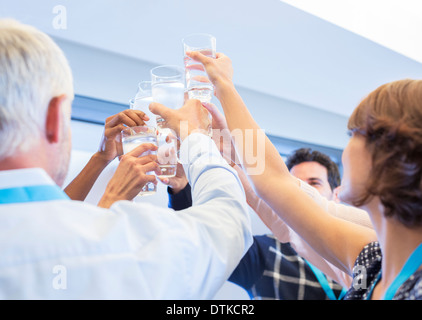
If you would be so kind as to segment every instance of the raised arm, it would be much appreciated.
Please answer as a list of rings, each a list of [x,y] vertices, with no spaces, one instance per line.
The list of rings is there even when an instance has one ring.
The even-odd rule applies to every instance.
[[[300,187],[298,180],[291,176],[279,153],[267,137],[262,139],[262,132],[250,113],[237,91],[232,81],[231,60],[223,54],[218,54],[216,59],[209,58],[197,52],[192,52],[191,57],[204,65],[210,79],[216,88],[215,93],[221,104],[225,113],[226,119],[230,130],[241,130],[244,138],[235,140],[236,146],[240,156],[244,160],[252,157],[244,146],[248,143],[252,143],[254,152],[258,149],[257,141],[264,141],[265,151],[254,155],[260,163],[264,163],[261,174],[251,174],[255,168],[256,163],[242,162],[259,197],[265,200],[270,207],[317,252],[345,272],[351,274],[356,258],[364,246],[370,242],[376,240],[375,231],[332,216],[316,204]],[[246,132],[252,135],[249,141],[245,141]]]

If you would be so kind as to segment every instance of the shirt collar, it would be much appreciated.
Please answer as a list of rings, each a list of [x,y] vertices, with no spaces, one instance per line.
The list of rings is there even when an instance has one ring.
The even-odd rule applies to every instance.
[[[53,181],[46,173],[46,172],[40,169],[22,169],[20,170],[1,171],[0,174],[0,199],[0,204],[10,204],[34,202],[42,202],[54,200],[67,200],[70,198]]]
[[[39,168],[24,168],[26,169],[4,170],[0,170],[0,189],[12,188],[25,186],[46,185],[55,185],[55,183],[47,173],[43,169]]]

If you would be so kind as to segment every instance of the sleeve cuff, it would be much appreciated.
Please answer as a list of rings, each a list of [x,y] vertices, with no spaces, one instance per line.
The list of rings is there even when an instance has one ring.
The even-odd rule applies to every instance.
[[[173,189],[170,187],[167,188],[169,199],[168,207],[173,209],[177,211],[185,209],[192,206],[192,202],[191,187],[188,183],[185,188],[180,191],[176,194],[173,194]]]
[[[229,168],[229,170],[233,170],[222,157],[217,147],[214,142],[209,136],[199,133],[192,133],[184,140],[180,148],[180,161],[184,168],[184,170],[190,185],[194,187],[194,183],[199,175],[205,170],[210,167],[220,167]]]

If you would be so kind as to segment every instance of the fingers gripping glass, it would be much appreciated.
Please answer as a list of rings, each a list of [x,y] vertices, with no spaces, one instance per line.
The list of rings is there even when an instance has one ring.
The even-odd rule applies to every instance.
[[[121,133],[123,149],[123,153],[125,154],[145,143],[150,143],[154,144],[158,146],[157,141],[157,136],[155,127],[141,126],[136,126],[134,127],[129,127],[122,130]],[[157,192],[157,185],[151,182],[147,182],[138,195],[139,196],[151,195]],[[157,154],[157,151],[148,150],[141,155],[142,156],[153,154]],[[150,175],[154,175],[154,172],[147,172],[146,174]]]
[[[153,100],[152,98],[151,81],[141,81],[138,85],[138,90],[136,95],[133,99],[129,100],[130,108],[134,110],[139,110],[145,113],[150,119],[145,123],[149,126],[156,127],[156,117],[149,109],[150,104]]]
[[[216,38],[209,34],[192,34],[187,36],[182,40],[184,49],[184,61],[186,77],[186,88],[188,93],[189,99],[197,99],[203,102],[210,102],[211,100],[214,88],[202,64],[190,58],[186,53],[192,51],[198,51],[209,57],[216,58]]]
[[[196,33],[189,35],[182,39],[184,50],[184,62],[185,68],[186,88],[189,99],[197,99],[204,103],[210,103],[213,95],[214,87],[209,79],[204,67],[202,64],[190,58],[187,54],[187,52],[198,51],[208,57],[216,59],[216,38],[209,34]],[[211,114],[208,114],[209,120],[208,132],[209,136],[212,136],[212,118]]]

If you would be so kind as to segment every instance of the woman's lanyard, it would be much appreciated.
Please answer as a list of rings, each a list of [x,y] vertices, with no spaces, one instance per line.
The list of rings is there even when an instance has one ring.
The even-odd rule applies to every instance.
[[[392,300],[396,293],[403,283],[409,279],[411,275],[413,275],[418,269],[422,263],[422,244],[420,244],[414,251],[410,256],[406,262],[398,275],[392,283],[387,290],[384,295],[384,300]],[[381,271],[373,286],[369,294],[368,295],[367,299],[370,299],[374,288],[381,277]]]
[[[35,186],[30,186],[11,188],[4,189],[0,189],[0,204],[22,203],[27,202],[40,201],[59,200],[70,199],[57,185],[37,185]]]
[[[344,288],[343,288],[338,298],[336,298],[335,294],[331,287],[330,286],[326,277],[322,272],[310,263],[309,262],[305,260],[313,272],[321,286],[324,291],[330,300],[342,300],[345,295],[348,291]]]

